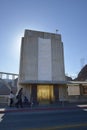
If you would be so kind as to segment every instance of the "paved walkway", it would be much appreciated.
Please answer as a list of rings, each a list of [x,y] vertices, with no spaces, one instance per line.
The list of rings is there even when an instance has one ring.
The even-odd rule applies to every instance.
[[[0,113],[13,112],[29,112],[27,111],[34,112],[46,111],[44,112],[48,111],[46,112],[51,111],[61,111],[74,110],[87,109],[87,103],[66,103],[62,102],[62,103],[49,104],[45,105],[35,105],[31,107],[29,106],[25,106],[22,108],[18,108],[14,107],[4,106],[0,105]]]

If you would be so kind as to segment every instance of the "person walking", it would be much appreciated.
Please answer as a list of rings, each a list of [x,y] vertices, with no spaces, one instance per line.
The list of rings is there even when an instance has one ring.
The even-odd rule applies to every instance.
[[[11,91],[9,96],[10,102],[9,101],[9,105],[11,108],[14,102],[14,95],[12,91]]]
[[[16,105],[17,109],[20,105],[21,109],[23,106],[22,101],[23,89],[24,88],[21,88],[18,93],[16,97],[17,101],[15,105]]]

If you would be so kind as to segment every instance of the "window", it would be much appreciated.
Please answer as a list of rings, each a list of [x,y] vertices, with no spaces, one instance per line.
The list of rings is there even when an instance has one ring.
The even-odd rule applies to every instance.
[[[83,94],[87,94],[87,86],[83,86]]]

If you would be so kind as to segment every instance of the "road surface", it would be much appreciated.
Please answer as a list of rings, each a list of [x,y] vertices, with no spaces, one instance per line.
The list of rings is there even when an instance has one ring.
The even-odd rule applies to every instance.
[[[32,112],[15,112],[1,113],[0,116],[0,130],[57,130],[61,129],[66,130],[87,130],[87,112],[85,108],[85,110],[81,109],[83,110],[69,110],[63,111],[59,110],[55,111],[48,111]]]

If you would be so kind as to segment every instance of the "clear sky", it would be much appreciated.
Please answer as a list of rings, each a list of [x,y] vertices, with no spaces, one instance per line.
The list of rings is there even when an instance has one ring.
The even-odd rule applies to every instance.
[[[0,72],[20,73],[19,72],[19,68],[20,52],[21,38],[24,34],[24,30],[27,29],[42,31],[54,33],[56,32],[56,29],[58,29],[60,34],[62,35],[62,39],[64,46],[64,55],[65,69],[65,73],[69,75],[74,76],[80,71],[81,67],[85,65],[87,62],[87,0],[0,0]]]

